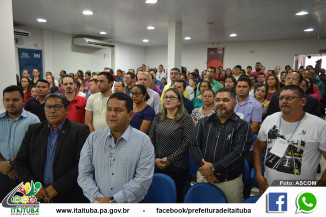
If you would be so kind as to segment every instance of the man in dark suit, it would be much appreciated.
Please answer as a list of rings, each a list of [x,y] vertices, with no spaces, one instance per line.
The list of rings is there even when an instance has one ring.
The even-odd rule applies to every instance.
[[[37,199],[45,202],[64,203],[90,202],[83,196],[82,189],[77,185],[78,168],[78,164],[81,150],[84,143],[89,134],[89,128],[85,125],[70,121],[66,117],[69,111],[69,101],[64,95],[56,94],[49,94],[45,99],[45,113],[47,121],[39,124],[35,124],[30,126],[26,133],[19,151],[15,160],[15,168],[20,180],[24,182],[31,182],[31,180],[42,183],[42,187],[36,195]]]

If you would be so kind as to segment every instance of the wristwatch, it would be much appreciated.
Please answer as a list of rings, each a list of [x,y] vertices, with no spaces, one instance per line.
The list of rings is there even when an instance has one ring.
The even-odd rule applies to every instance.
[[[211,169],[212,172],[215,172],[214,166],[212,166]]]
[[[12,167],[14,167],[14,161],[10,159],[8,162],[8,165]]]
[[[110,203],[117,203],[114,199],[113,195],[112,197],[108,198],[110,199]]]

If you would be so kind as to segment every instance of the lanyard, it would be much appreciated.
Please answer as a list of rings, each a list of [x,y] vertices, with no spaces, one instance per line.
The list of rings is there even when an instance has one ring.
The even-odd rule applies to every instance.
[[[288,142],[289,143],[295,132],[301,121],[305,114],[304,112],[303,115],[299,121],[297,125],[289,139],[287,140]],[[278,138],[279,140],[280,132],[281,122],[283,115],[282,113],[279,124]]]

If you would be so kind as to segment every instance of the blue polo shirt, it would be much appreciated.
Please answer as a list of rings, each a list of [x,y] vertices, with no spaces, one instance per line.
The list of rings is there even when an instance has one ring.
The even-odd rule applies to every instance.
[[[22,113],[14,121],[9,117],[6,112],[1,113],[0,116],[0,154],[4,159],[9,160],[15,156],[16,156],[29,125],[33,124],[40,123],[39,118],[35,115],[31,113],[26,111],[23,109]]]
[[[258,122],[261,123],[262,119],[262,107],[260,103],[255,99],[249,96],[240,106],[237,96],[236,99],[237,104],[235,109],[235,113],[241,113],[244,115],[243,120],[244,120],[250,124],[254,121],[254,122]]]

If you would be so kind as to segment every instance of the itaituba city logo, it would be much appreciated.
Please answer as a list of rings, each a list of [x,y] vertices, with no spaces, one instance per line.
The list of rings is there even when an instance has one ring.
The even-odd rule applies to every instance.
[[[39,182],[34,183],[32,180],[31,182],[21,183],[17,186],[4,198],[2,202],[2,206],[7,208],[11,208],[11,214],[14,215],[38,215],[39,213],[39,203],[37,200],[36,196],[35,196],[42,186],[43,185]]]

